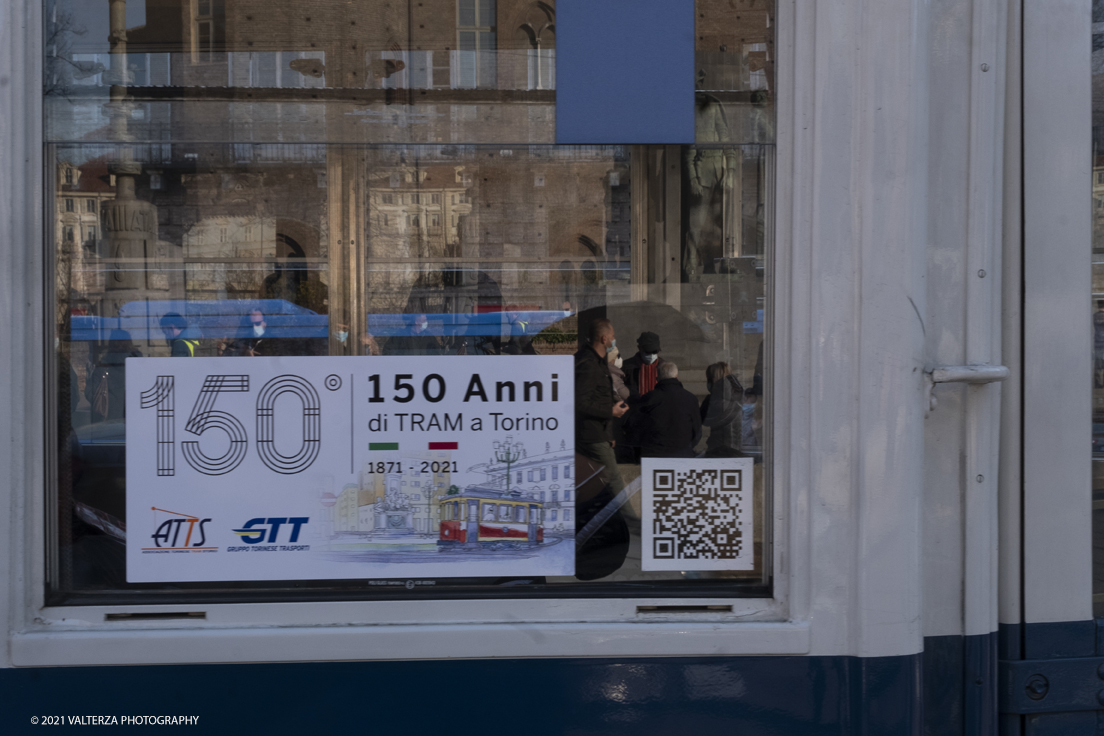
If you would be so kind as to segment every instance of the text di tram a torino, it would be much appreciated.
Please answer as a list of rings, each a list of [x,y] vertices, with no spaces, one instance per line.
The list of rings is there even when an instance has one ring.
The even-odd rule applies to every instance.
[[[411,431],[524,431],[558,430],[560,420],[554,416],[542,416],[535,412],[523,411],[519,408],[488,412],[466,419],[462,413],[381,412],[367,420],[370,432]],[[463,402],[471,404],[503,404],[559,402],[558,374],[552,373],[549,380],[495,381],[485,383],[479,373],[473,373],[468,379]],[[444,399],[447,389],[446,379],[438,374],[431,374],[422,381],[422,396],[427,402],[436,403]],[[394,382],[396,394],[389,398],[400,405],[412,401],[416,394],[412,374],[396,374]],[[379,374],[368,377],[372,392],[368,403],[382,403],[388,400],[381,394]]]

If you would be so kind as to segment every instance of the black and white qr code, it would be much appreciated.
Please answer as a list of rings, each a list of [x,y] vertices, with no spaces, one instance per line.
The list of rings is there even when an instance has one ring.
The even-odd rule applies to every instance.
[[[680,469],[668,467],[651,469],[652,490],[651,499],[651,557],[655,560],[693,561],[698,560],[735,560],[744,557],[749,540],[745,538],[744,513],[746,503],[744,497],[744,473],[742,469],[698,468]]]

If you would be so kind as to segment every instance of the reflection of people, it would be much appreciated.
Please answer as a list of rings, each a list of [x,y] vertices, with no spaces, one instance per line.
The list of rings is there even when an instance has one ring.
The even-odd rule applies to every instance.
[[[606,360],[611,376],[613,384],[615,401],[624,401],[628,399],[631,393],[628,388],[625,382],[625,374],[622,369],[623,361],[620,356],[618,348],[615,346],[607,351]]]
[[[727,363],[719,362],[709,366],[706,370],[707,385],[709,393],[702,402],[700,413],[703,425],[710,428],[706,449],[707,456],[720,457],[732,457],[740,450],[743,388],[735,376],[731,374]]]
[[[608,319],[599,319],[592,322],[588,344],[575,354],[575,375],[576,451],[603,466],[598,476],[613,494],[619,493],[624,487],[613,450],[610,426],[613,419],[624,416],[629,407],[621,400],[615,403],[612,378],[606,362],[606,354],[615,341],[614,327]]]
[[[342,353],[347,354],[351,354],[352,344],[350,337],[348,316],[344,313],[334,325],[336,337],[341,346]],[[374,336],[366,330],[360,337],[360,343],[363,349],[363,354],[370,356],[377,356],[382,354],[380,347]]]
[[[281,355],[285,353],[279,347],[279,343],[270,335],[265,315],[258,307],[251,310],[243,326],[249,333],[248,337],[234,341],[225,351],[224,355],[253,357]]]
[[[188,324],[184,317],[177,313],[167,313],[160,319],[160,325],[171,350],[170,357],[194,357],[199,342],[188,334]]]
[[[671,362],[665,362],[659,369],[659,380],[655,388],[642,401],[639,407],[639,414],[636,420],[640,428],[639,435],[643,457],[692,457],[696,455],[694,448],[701,439],[702,433],[700,412],[697,400],[692,393],[684,388],[678,378],[678,366]]]
[[[1094,338],[1094,366],[1095,388],[1104,388],[1104,300],[1097,300],[1097,310],[1093,316]]]
[[[422,313],[414,315],[414,322],[409,334],[393,336],[387,342],[385,352],[389,355],[433,355],[442,354],[443,350],[441,341],[429,332],[427,314]]]
[[[638,352],[632,357],[623,363],[626,384],[630,390],[633,401],[637,400],[653,390],[658,380],[658,369],[665,362],[658,355],[661,349],[659,336],[655,333],[646,331],[641,334],[637,340]]]
[[[122,330],[112,330],[108,343],[97,364],[89,373],[85,388],[85,395],[90,403],[93,422],[125,418],[125,359],[129,357],[141,357],[142,353],[133,345],[130,334]]]

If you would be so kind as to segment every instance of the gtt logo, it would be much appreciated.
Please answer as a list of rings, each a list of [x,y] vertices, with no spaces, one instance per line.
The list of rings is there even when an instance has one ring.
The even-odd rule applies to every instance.
[[[265,518],[261,517],[252,519],[245,523],[242,528],[233,530],[245,544],[256,544],[267,541],[270,545],[276,543],[281,527],[288,524],[291,528],[290,538],[287,543],[292,544],[297,542],[302,526],[309,522],[309,517],[283,517]]]

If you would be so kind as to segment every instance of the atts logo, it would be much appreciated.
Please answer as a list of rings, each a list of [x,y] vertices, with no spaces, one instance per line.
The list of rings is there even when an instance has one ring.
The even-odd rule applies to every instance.
[[[169,514],[173,517],[160,523],[151,537],[155,546],[151,548],[143,548],[143,552],[215,552],[219,547],[207,545],[205,526],[212,519],[151,507],[155,514],[155,522],[157,512]]]
[[[288,518],[284,517],[266,518],[261,517],[252,519],[245,523],[242,528],[233,530],[245,544],[253,545],[265,542],[269,544],[276,544],[279,540],[281,529],[290,528],[290,536],[285,540],[285,544],[295,544],[299,539],[301,528],[309,522],[309,517],[296,517]]]

